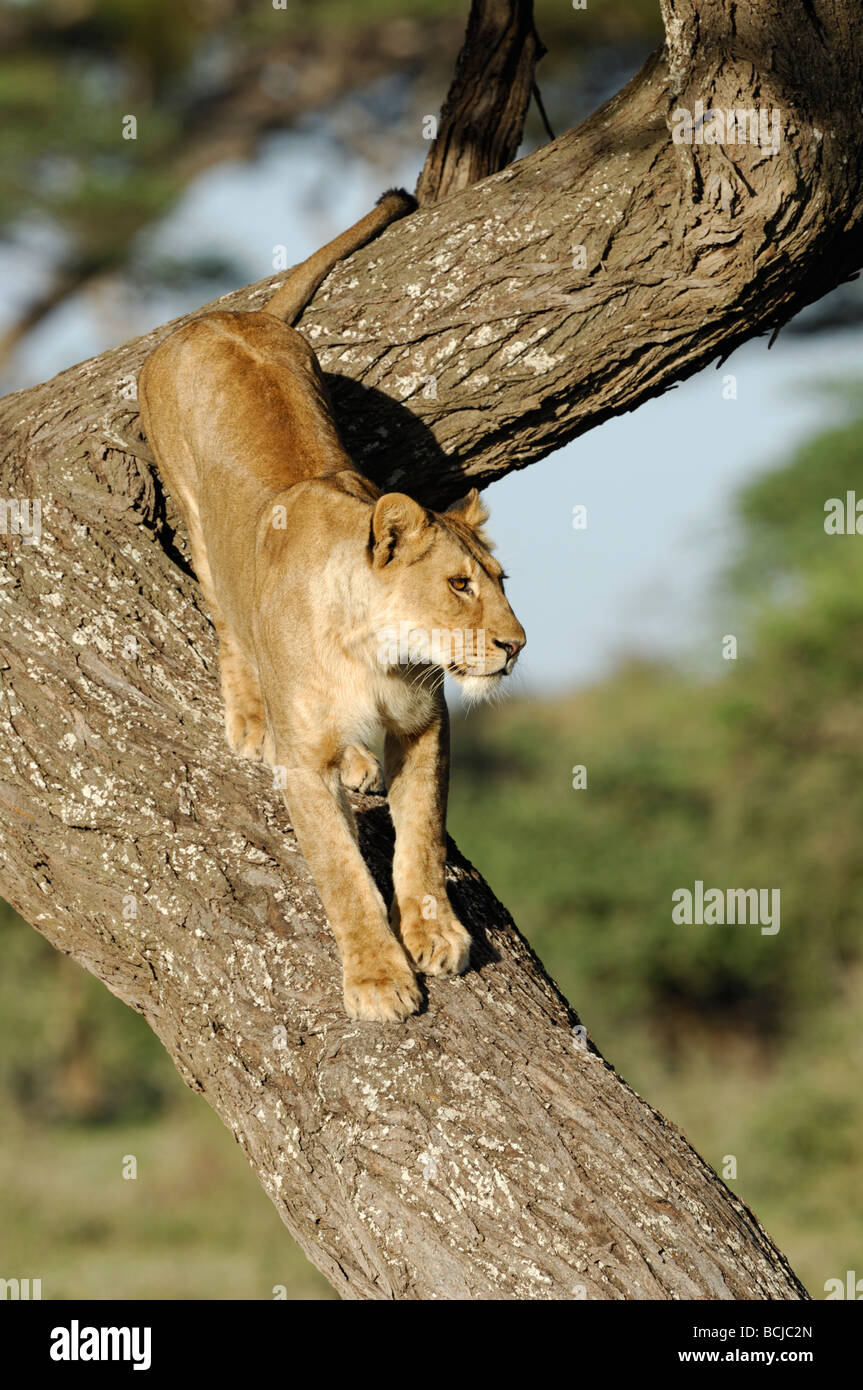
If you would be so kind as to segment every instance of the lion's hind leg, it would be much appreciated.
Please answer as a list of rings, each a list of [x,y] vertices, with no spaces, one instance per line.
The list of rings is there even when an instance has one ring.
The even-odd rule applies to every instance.
[[[185,506],[194,567],[205,598],[210,609],[219,644],[219,659],[227,741],[233,752],[254,761],[272,762],[267,722],[258,673],[245,654],[231,627],[225,619],[217,598],[197,500],[190,488],[181,493]]]

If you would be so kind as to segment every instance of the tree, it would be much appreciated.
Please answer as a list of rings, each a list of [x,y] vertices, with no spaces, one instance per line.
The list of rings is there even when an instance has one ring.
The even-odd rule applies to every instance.
[[[213,638],[172,504],[138,449],[133,383],[143,357],[173,324],[2,401],[4,497],[42,503],[39,544],[7,527],[0,655],[3,691],[0,809],[5,834],[0,889],[29,922],[149,1020],[189,1086],[201,1092],[236,1136],[288,1227],[312,1260],[346,1297],[805,1298],[805,1292],[755,1219],[668,1123],[634,1094],[589,1044],[575,1016],[487,886],[452,846],[448,881],[458,914],[476,936],[476,968],[460,980],[429,984],[429,1009],[400,1028],[352,1023],[341,1011],[338,961],[313,884],[291,840],[285,811],[264,770],[231,759],[223,746]],[[435,505],[535,461],[581,432],[665,389],[751,336],[773,328],[859,266],[863,191],[859,134],[862,42],[851,1],[663,0],[667,40],[629,84],[587,122],[523,160],[420,210],[331,274],[300,323],[331,375],[345,440],[360,468]],[[730,111],[779,113],[777,146],[709,141],[696,102],[708,110]],[[392,839],[384,803],[357,798],[364,850],[385,893]],[[219,307],[257,308],[272,289],[268,281],[228,296]],[[672,139],[684,111],[693,115],[692,144]]]

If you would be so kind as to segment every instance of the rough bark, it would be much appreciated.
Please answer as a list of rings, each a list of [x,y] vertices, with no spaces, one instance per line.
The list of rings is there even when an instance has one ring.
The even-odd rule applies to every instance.
[[[469,186],[508,165],[514,159],[522,139],[523,125],[533,88],[535,66],[545,52],[533,23],[533,0],[472,0],[464,43],[458,58],[455,74],[441,113],[438,133],[430,149],[416,187],[417,202],[424,207]]]
[[[149,467],[134,455],[133,373],[164,329],[7,399],[0,408],[6,447],[0,496],[43,500],[41,544],[8,534],[0,595],[2,892],[32,924],[149,1020],[189,1085],[203,1093],[237,1137],[284,1220],[313,1261],[346,1297],[802,1298],[805,1293],[753,1217],[670,1127],[579,1040],[575,1017],[490,891],[453,848],[449,880],[459,915],[477,937],[477,968],[458,982],[431,983],[428,1010],[399,1028],[351,1023],[341,1012],[338,960],[313,885],[292,841],[284,809],[261,769],[232,760],[223,746],[213,637],[172,511]],[[332,373],[347,439],[361,466],[434,502],[533,461],[609,415],[631,407],[812,300],[861,261],[861,40],[851,3],[701,5],[667,3],[669,46],[585,126],[483,183],[405,221],[332,274],[301,324]],[[675,106],[713,95],[725,105],[779,105],[786,115],[780,152],[672,145],[667,120]],[[385,887],[391,838],[384,806],[358,802],[369,861]],[[269,286],[260,284],[223,300],[240,308],[259,305]],[[587,271],[573,269],[572,244],[587,245]]]

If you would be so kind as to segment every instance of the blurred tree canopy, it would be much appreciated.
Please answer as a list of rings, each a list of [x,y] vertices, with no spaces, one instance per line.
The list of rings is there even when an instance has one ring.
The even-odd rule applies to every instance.
[[[323,0],[282,0],[279,5],[230,0],[25,0],[0,11],[0,238],[27,239],[36,225],[53,229],[61,245],[48,282],[0,339],[0,358],[70,294],[95,277],[121,269],[133,254],[137,235],[165,211],[193,176],[220,160],[251,157],[266,134],[286,130],[351,93],[403,78],[413,99],[435,112],[448,83],[469,9],[467,0]],[[584,114],[560,77],[616,44],[635,43],[646,53],[661,32],[655,0],[636,0],[583,12],[542,0],[536,16],[550,51],[544,70],[560,92],[551,109],[563,127]],[[207,277],[231,271],[204,256],[185,272]],[[171,284],[178,266],[143,267],[146,277]],[[393,126],[415,112],[389,102],[381,115]],[[129,115],[136,119],[135,138],[130,137]]]

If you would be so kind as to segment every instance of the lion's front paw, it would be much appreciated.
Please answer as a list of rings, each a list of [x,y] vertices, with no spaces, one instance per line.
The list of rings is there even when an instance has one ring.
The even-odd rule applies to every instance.
[[[467,968],[470,960],[471,938],[468,932],[456,918],[449,916],[445,920],[417,918],[411,921],[402,921],[401,937],[405,947],[418,970],[427,975],[448,976],[462,974]]]
[[[366,748],[356,745],[349,745],[343,754],[340,766],[340,776],[343,784],[348,790],[369,794],[383,794],[386,789],[382,770],[378,759]]]
[[[401,1021],[417,1011],[422,1003],[422,993],[413,971],[403,952],[398,949],[398,955],[394,952],[369,957],[344,970],[344,1003],[349,1016],[355,1019],[369,1021]]]

